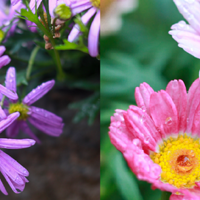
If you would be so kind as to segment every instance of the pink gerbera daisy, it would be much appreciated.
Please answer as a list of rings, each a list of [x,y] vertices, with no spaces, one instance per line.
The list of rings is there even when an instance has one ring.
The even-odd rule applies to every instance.
[[[178,80],[170,81],[165,90],[155,92],[147,83],[143,83],[135,89],[135,95],[137,106],[131,105],[127,111],[123,110],[116,110],[116,113],[111,118],[111,122],[109,134],[112,144],[120,151],[121,151],[129,166],[139,179],[147,181],[153,184],[153,188],[158,188],[164,191],[168,191],[172,193],[170,200],[181,199],[185,199],[189,200],[200,199],[200,124],[200,79],[195,80],[187,93],[186,88],[182,80]]]
[[[200,1],[198,0],[174,0],[175,3],[179,11],[183,16],[189,23],[190,24],[186,24],[185,21],[180,21],[179,23],[175,24],[170,28],[173,29],[169,32],[172,36],[178,43],[178,46],[182,48],[187,52],[198,58],[200,58]]]

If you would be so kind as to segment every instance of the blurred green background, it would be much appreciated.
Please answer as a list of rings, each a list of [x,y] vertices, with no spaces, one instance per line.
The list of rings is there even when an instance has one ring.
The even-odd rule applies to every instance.
[[[182,79],[185,83],[188,90],[193,81],[198,77],[200,66],[200,61],[189,54],[177,46],[177,44],[168,33],[172,25],[183,19],[181,15],[178,11],[172,0],[144,0],[139,2],[138,7],[133,12],[123,16],[123,25],[120,31],[108,37],[101,37],[100,45],[101,53],[101,189],[101,200],[154,200],[160,199],[161,192],[158,190],[151,190],[151,184],[138,180],[128,167],[122,156],[110,142],[108,135],[108,129],[110,122],[110,118],[113,114],[115,109],[127,109],[129,105],[135,104],[134,91],[139,84],[146,81],[156,91],[166,88],[167,83],[171,80],[176,79]]]

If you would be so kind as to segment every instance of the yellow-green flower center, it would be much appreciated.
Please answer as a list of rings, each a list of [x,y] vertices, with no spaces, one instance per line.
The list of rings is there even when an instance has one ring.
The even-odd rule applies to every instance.
[[[97,8],[100,8],[100,0],[90,0],[93,6]]]
[[[164,141],[162,145],[159,145],[159,153],[155,153],[155,152],[150,155],[151,159],[160,166],[162,170],[160,180],[163,182],[171,184],[178,188],[191,188],[195,186],[195,182],[196,182],[200,181],[200,144],[199,139],[195,139],[191,137],[186,134],[182,135],[181,134],[178,138],[174,138],[170,137],[169,139],[165,140]]]
[[[22,103],[14,103],[9,105],[9,109],[8,110],[10,114],[15,112],[19,112],[20,114],[20,115],[17,120],[25,120],[29,117],[28,116],[29,107],[25,105]]]

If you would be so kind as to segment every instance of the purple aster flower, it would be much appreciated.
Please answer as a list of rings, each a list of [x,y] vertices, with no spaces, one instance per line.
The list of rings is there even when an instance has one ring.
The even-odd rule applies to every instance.
[[[28,171],[16,161],[1,150],[0,151],[0,171],[12,189],[15,193],[19,193],[19,191],[23,191],[26,182],[28,182],[28,181],[25,177],[29,175]],[[35,141],[30,139],[19,139],[21,140],[14,139],[6,139],[0,138],[0,148],[11,149],[17,149],[26,148],[31,146],[35,144]],[[20,116],[20,112],[11,113],[13,114],[6,115],[0,106],[0,133],[7,128]],[[8,194],[0,178],[0,190],[6,195]]]
[[[9,56],[5,55],[2,54],[5,52],[6,48],[4,46],[0,46],[0,68],[1,68],[6,65],[10,63],[11,59],[10,60]]]
[[[26,95],[22,101],[23,102],[18,102],[17,99],[12,99],[8,97],[11,101],[8,106],[7,111],[9,114],[19,111],[20,115],[16,121],[10,126],[6,130],[8,138],[9,137],[15,137],[18,133],[20,129],[24,131],[28,135],[39,143],[40,141],[34,134],[29,127],[27,123],[27,120],[34,126],[45,133],[49,135],[57,137],[62,133],[63,125],[62,118],[61,118],[54,114],[41,108],[31,106],[32,104],[42,97],[54,86],[55,82],[56,81],[52,80],[41,84],[41,85],[34,89],[28,94]],[[5,84],[7,89],[13,91],[15,94],[16,90],[16,74],[15,69],[14,67],[10,67],[7,72]]]
[[[5,178],[8,183],[13,191],[16,193],[19,193],[19,191],[23,191],[25,186],[25,183],[29,181],[25,178],[28,176],[29,176],[29,172],[15,160],[1,150],[0,151],[0,171]],[[11,149],[20,149],[29,147],[35,144],[35,141],[31,139],[8,139],[0,138],[0,148]],[[0,178],[0,190],[1,190],[3,194],[7,195],[8,194]]]
[[[71,0],[71,7],[73,15],[75,15],[84,11],[87,10],[87,12],[81,17],[82,23],[86,25],[94,15],[94,18],[89,31],[88,40],[88,46],[89,52],[92,57],[94,57],[98,56],[99,53],[98,48],[99,41],[100,23],[100,0]],[[73,42],[78,36],[80,32],[79,27],[78,25],[75,25],[68,37],[69,42]]]

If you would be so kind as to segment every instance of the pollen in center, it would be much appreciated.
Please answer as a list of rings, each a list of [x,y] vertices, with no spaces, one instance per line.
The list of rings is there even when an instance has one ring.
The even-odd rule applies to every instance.
[[[29,107],[25,105],[22,103],[12,103],[14,104],[10,104],[9,107],[8,112],[9,110],[9,114],[11,114],[15,112],[19,112],[20,114],[20,115],[17,120],[25,120],[29,117],[28,116]]]
[[[92,4],[92,6],[97,7],[95,8],[100,8],[100,0],[90,0]]]
[[[181,135],[177,138],[173,138],[171,137],[166,140],[164,140],[163,144],[159,145],[159,153],[155,153],[155,152],[150,155],[151,159],[156,163],[159,164],[162,170],[160,178],[161,181],[167,183],[171,184],[178,188],[191,188],[195,186],[195,182],[196,182],[200,181],[200,144],[199,139],[196,139],[191,137],[186,134],[182,135]]]

